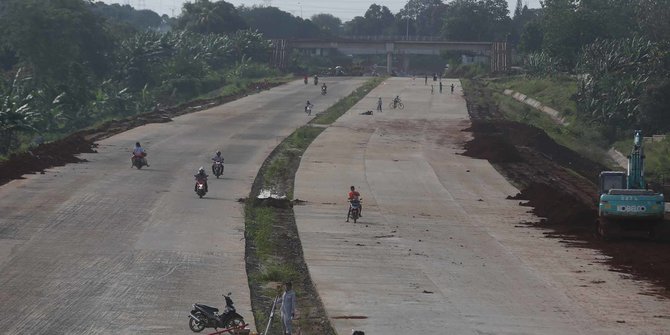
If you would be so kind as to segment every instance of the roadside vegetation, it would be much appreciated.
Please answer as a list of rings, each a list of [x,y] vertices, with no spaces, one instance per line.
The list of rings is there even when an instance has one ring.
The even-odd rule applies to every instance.
[[[302,250],[293,214],[292,206],[300,203],[299,199],[293,199],[294,178],[300,163],[302,155],[315,138],[326,128],[322,126],[331,124],[387,78],[376,77],[369,80],[360,87],[314,118],[310,124],[299,128],[278,145],[264,163],[257,176],[250,195],[245,202],[245,217],[247,273],[252,294],[252,304],[257,329],[264,329],[272,303],[272,299],[280,293],[276,288],[284,282],[292,281],[298,297],[301,314],[299,323],[303,333],[335,334],[326,316],[303,259]],[[257,198],[262,191],[269,191],[274,197],[265,199]],[[276,332],[281,331],[278,322],[273,325]]]

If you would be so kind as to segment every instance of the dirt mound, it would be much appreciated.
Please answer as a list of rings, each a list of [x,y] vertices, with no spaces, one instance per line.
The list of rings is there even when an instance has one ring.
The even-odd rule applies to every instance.
[[[613,269],[649,280],[658,285],[658,294],[670,297],[670,245],[666,231],[661,240],[652,241],[645,237],[633,236],[610,242],[603,241],[595,235],[595,221],[597,217],[597,176],[605,167],[556,143],[541,129],[503,119],[488,90],[480,83],[475,81],[473,89],[467,92],[466,98],[472,126],[464,131],[472,132],[475,139],[465,144],[465,155],[489,160],[501,173],[522,191],[511,199],[523,200],[522,205],[533,207],[532,212],[543,219],[535,225],[546,230],[544,235],[574,242],[580,247],[592,247],[611,257],[608,261]]]
[[[88,153],[97,152],[93,149],[96,145],[92,141],[88,140],[81,134],[74,134],[58,141],[43,144],[29,151],[19,154],[11,155],[7,161],[0,162],[0,185],[19,178],[24,174],[28,173],[41,172],[50,167],[85,161],[75,156],[81,153]]]

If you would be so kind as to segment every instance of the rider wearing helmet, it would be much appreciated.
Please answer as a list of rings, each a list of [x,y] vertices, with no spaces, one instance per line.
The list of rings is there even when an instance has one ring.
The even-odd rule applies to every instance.
[[[215,174],[214,170],[215,166],[215,163],[218,162],[222,164],[223,167],[224,158],[221,155],[221,151],[217,151],[215,155],[212,159],[213,163],[214,162],[212,166],[212,170],[213,174]]]
[[[194,175],[196,182],[194,191],[195,190],[197,193],[197,186],[198,182],[200,182],[204,184],[204,189],[206,193],[208,191],[208,187],[207,178],[208,176],[205,171],[204,167],[201,166],[198,171],[199,172],[195,175]]]
[[[133,155],[131,158],[131,165],[132,163],[132,159],[138,157],[136,158],[142,159],[143,164],[147,166],[148,167],[149,165],[147,160],[146,157],[147,154],[143,148],[141,147],[140,142],[136,142],[135,147],[132,153]]]
[[[321,90],[323,93],[327,93],[327,87],[325,81],[322,85]]]

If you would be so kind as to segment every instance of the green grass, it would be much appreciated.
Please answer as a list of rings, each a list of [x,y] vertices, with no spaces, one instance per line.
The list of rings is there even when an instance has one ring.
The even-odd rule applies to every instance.
[[[670,181],[670,135],[663,140],[656,142],[649,142],[645,141],[643,144],[645,156],[645,173],[647,181],[662,182],[664,179]],[[631,134],[630,138],[621,140],[614,143],[613,147],[626,156],[629,155],[633,145],[633,135]]]
[[[505,89],[510,89],[522,93],[539,101],[545,105],[555,109],[560,112],[562,116],[572,119],[575,115],[576,111],[576,104],[573,98],[577,91],[577,87],[578,83],[576,78],[565,76],[542,78],[531,78],[519,76],[507,77],[495,80],[491,82],[491,87],[501,92]]]

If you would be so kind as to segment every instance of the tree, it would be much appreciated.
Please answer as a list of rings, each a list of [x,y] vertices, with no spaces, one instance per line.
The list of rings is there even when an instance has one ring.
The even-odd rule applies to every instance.
[[[443,22],[442,21],[446,13],[447,5],[444,4],[442,0],[409,0],[399,13],[403,20],[410,20],[414,26],[415,34],[420,35],[431,36],[438,35],[441,30]]]
[[[252,7],[239,7],[240,14],[252,30],[257,30],[269,38],[299,38],[320,37],[322,33],[317,26],[313,24],[310,20],[304,20],[295,16],[276,7],[266,6],[256,6]]]
[[[539,20],[532,20],[525,25],[521,34],[519,44],[519,50],[523,52],[530,53],[537,52],[541,51],[542,47],[543,39],[544,35],[542,22]]]
[[[329,34],[333,35],[337,35],[341,32],[342,28],[342,21],[338,18],[330,14],[322,13],[320,14],[316,14],[311,17],[311,22],[321,30]]]
[[[89,10],[85,2],[80,0],[9,0],[6,4],[6,15],[0,23],[0,29],[3,33],[7,47],[15,52],[16,56],[25,64],[38,82],[53,80],[68,77],[73,64],[84,64],[83,70],[101,78],[109,69],[110,56],[114,47],[113,41],[103,26],[103,20]]]
[[[650,39],[654,41],[668,43],[670,42],[670,0],[639,0],[636,10],[637,23],[642,34],[646,35]]]
[[[543,4],[544,16],[544,30],[543,48],[553,56],[559,58],[567,68],[573,68],[576,63],[582,47],[593,42],[597,39],[615,39],[633,36],[636,25],[634,21],[635,17],[636,0],[590,0],[586,1],[568,0],[545,0]]]
[[[446,15],[444,19],[443,32],[444,37],[451,40],[472,41],[483,41],[506,40],[511,31],[511,22],[508,15],[507,2],[504,0],[456,0],[447,5]]]
[[[217,34],[232,33],[238,30],[248,29],[248,26],[233,5],[227,2],[223,1],[210,2],[209,0],[197,0],[193,3],[189,2],[183,4],[182,12],[177,21],[177,28],[200,34],[206,34],[213,33]]]
[[[348,35],[390,35],[394,33],[395,18],[387,6],[380,6],[373,3],[365,12],[364,16],[358,16],[346,23],[344,29]]]

